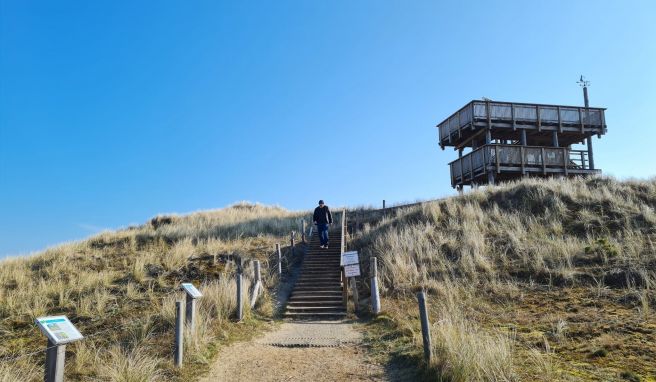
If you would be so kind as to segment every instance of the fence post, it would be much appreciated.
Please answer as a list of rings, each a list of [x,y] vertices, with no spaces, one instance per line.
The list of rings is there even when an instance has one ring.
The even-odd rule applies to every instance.
[[[432,349],[430,329],[427,307],[426,300],[426,295],[424,291],[422,291],[417,293],[421,323],[422,334],[423,340],[424,356],[426,363],[430,363],[432,356]]]
[[[57,345],[48,338],[46,354],[45,375],[44,382],[64,382],[65,351],[66,345]]]
[[[237,263],[237,272],[236,276],[237,288],[237,320],[240,321],[243,319],[243,294],[242,290],[243,288],[243,265],[242,258],[238,257],[236,261]]]
[[[185,293],[185,304],[186,308],[185,315],[185,321],[192,332],[194,331],[195,327],[195,315],[196,299],[190,296],[189,293]]]
[[[302,243],[305,244],[306,242],[306,221],[304,220],[302,220]]]
[[[278,264],[277,263],[278,271],[278,275],[281,276],[282,274],[282,258],[280,244],[278,243],[275,244],[276,249]]]
[[[343,295],[343,304],[345,308],[348,308],[348,280],[345,274],[345,271],[343,265],[341,268],[341,275],[343,287],[342,289]]]
[[[255,306],[258,297],[260,292],[261,286],[261,280],[260,261],[255,259],[254,264],[254,272],[255,284],[253,288],[251,299],[251,303],[250,304],[251,308]]]
[[[371,257],[370,259],[371,289],[371,298],[372,310],[374,315],[378,315],[381,309],[380,300],[379,290],[377,276],[377,257]]]
[[[359,306],[359,298],[357,286],[357,282],[356,277],[351,277],[350,280],[351,284],[352,294],[354,305],[354,309],[357,313]]]
[[[295,232],[293,231],[292,230],[290,234],[291,252],[292,258],[294,257],[295,253]]]
[[[183,338],[184,334],[183,319],[183,301],[178,300],[176,303],[175,333],[174,344],[174,365],[177,367],[181,367],[183,362],[183,356],[184,342]]]

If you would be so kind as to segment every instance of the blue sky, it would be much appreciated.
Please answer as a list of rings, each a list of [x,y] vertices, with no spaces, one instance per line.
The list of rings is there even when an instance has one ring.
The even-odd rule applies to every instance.
[[[104,229],[142,222],[159,213],[218,208],[243,199],[281,205],[291,209],[311,209],[320,197],[333,206],[409,201],[452,194],[447,163],[457,155],[452,150],[439,150],[435,125],[470,100],[486,97],[498,100],[582,105],[581,89],[575,83],[581,73],[591,80],[591,105],[607,107],[608,135],[594,140],[596,165],[609,174],[620,177],[654,177],[653,143],[656,139],[653,111],[656,104],[656,1],[636,1],[468,2],[408,1],[231,1],[58,1],[0,0],[0,257],[30,252],[60,242],[82,238]]]

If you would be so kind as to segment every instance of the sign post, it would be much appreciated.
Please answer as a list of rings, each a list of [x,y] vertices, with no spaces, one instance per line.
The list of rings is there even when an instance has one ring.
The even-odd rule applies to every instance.
[[[181,285],[183,289],[186,293],[185,298],[185,303],[186,307],[185,312],[185,319],[187,324],[192,332],[194,331],[195,327],[195,313],[196,299],[202,297],[202,293],[191,283],[182,283]]]
[[[47,344],[44,382],[63,382],[64,378],[64,374],[65,352],[66,344],[83,339],[82,335],[66,316],[50,316],[48,317],[40,317],[35,320],[36,324],[42,332],[48,339]]]
[[[357,287],[357,281],[355,277],[360,276],[359,256],[357,251],[349,251],[342,254],[341,260],[341,264],[344,268],[344,282],[346,283],[350,279],[353,296],[355,310],[357,311],[359,299]]]

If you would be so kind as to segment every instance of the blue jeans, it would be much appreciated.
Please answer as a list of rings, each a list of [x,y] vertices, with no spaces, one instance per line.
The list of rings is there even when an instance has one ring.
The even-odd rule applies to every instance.
[[[320,244],[323,246],[328,245],[329,236],[328,233],[328,224],[318,224],[317,227],[319,233],[320,239]]]

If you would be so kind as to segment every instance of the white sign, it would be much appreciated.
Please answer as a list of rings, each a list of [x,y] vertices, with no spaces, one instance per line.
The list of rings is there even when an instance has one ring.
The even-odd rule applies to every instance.
[[[202,294],[193,284],[189,283],[181,283],[182,287],[189,296],[195,299],[196,298],[202,297]]]
[[[69,320],[66,316],[52,316],[48,317],[40,317],[35,320],[41,331],[56,345],[60,345],[83,339],[82,335]]]
[[[350,252],[345,252],[342,254],[341,261],[341,265],[347,266],[345,265],[359,264],[359,260],[358,253],[357,251],[348,251]]]
[[[353,264],[349,265],[345,265],[344,267],[345,275],[348,279],[348,277],[353,277],[360,276],[360,268],[359,264]]]

